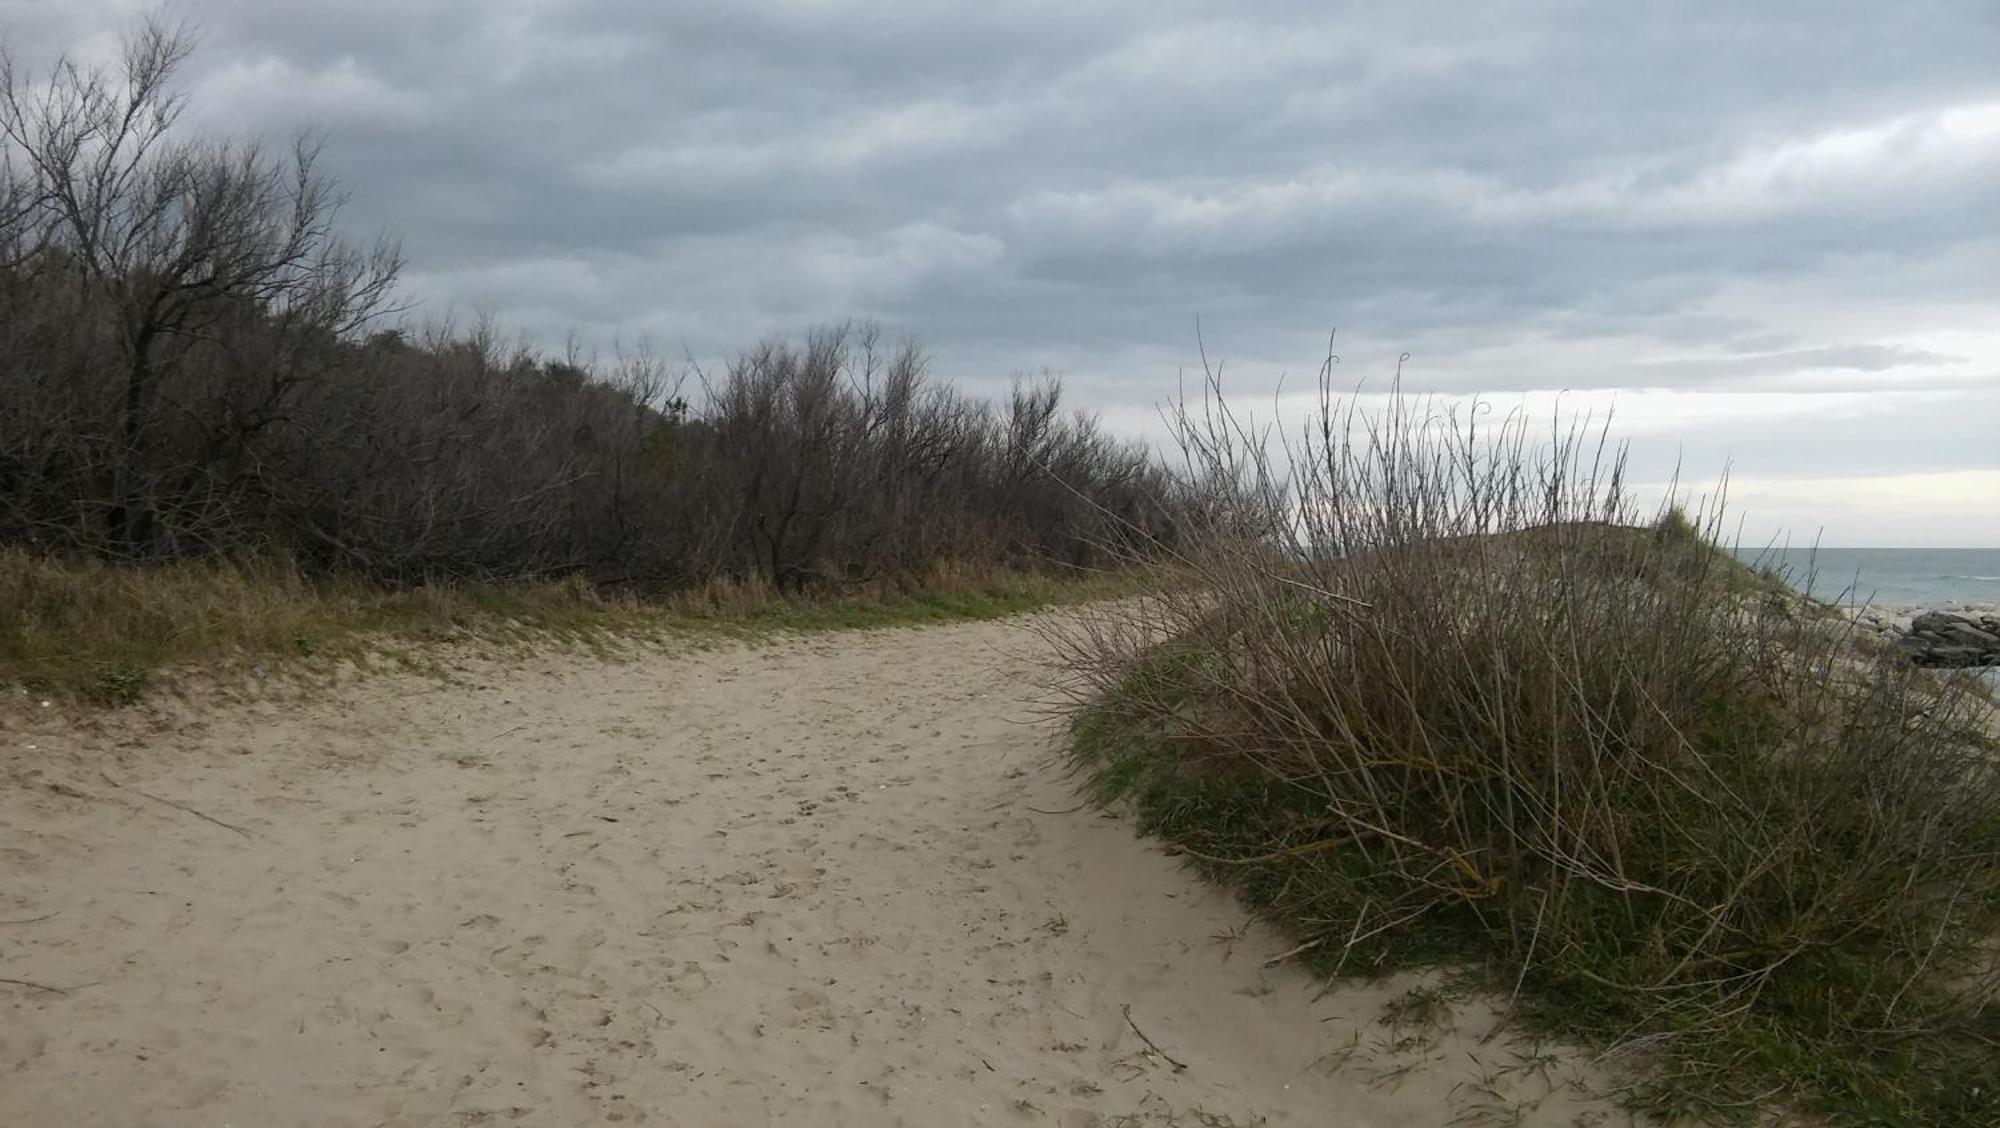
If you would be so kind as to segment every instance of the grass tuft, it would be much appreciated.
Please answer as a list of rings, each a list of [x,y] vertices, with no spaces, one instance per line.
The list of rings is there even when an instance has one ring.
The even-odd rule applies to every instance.
[[[1117,613],[1082,618],[1061,637],[1078,681],[1072,747],[1101,799],[1130,804],[1144,827],[1314,945],[1305,957],[1328,976],[1435,967],[1469,969],[1536,1030],[1615,1051],[1636,1068],[1630,1102],[1659,1115],[1740,1122],[1775,1108],[1807,1109],[1839,1124],[2000,1124],[2000,1008],[1994,1007],[1994,937],[2000,930],[2000,778],[1985,705],[1966,688],[1857,645],[1850,627],[1719,548],[1720,512],[1636,522],[1617,458],[1578,428],[1533,446],[1518,419],[1490,431],[1400,398],[1381,419],[1345,414],[1329,399],[1316,428],[1285,453],[1283,474],[1220,406],[1181,426],[1196,471],[1243,484],[1243,517],[1180,558],[1185,573]],[[1429,1000],[1412,1000],[1404,1015],[1419,1026]]]

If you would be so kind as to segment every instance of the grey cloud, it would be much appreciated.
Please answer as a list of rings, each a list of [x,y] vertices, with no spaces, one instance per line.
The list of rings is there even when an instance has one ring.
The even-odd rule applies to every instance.
[[[337,5],[185,0],[204,41],[188,72],[203,122],[268,132],[324,124],[359,228],[401,231],[426,308],[486,309],[544,341],[575,327],[597,342],[645,335],[705,357],[818,317],[872,316],[925,337],[945,371],[984,381],[1015,367],[1060,366],[1084,400],[1126,411],[1172,392],[1171,358],[1192,360],[1195,324],[1252,372],[1309,371],[1335,325],[1355,360],[1417,353],[1417,377],[1441,388],[1780,386],[1802,371],[1844,386],[1926,365],[1950,376],[1928,386],[1979,386],[1995,357],[1956,367],[1925,335],[1952,328],[2000,336],[2000,72],[2000,7],[1978,0],[1922,0],[1841,10],[1807,0],[1524,4],[1194,3],[848,4],[361,0]],[[0,0],[17,55],[107,40],[128,10],[122,0]],[[1991,447],[1945,446],[1963,464],[1991,464]]]

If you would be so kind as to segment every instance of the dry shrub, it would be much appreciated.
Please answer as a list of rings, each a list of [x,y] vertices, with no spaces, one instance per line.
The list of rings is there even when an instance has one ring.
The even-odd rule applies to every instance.
[[[1601,430],[1561,425],[1542,443],[1520,417],[1491,429],[1400,394],[1374,419],[1324,393],[1310,431],[1278,447],[1215,400],[1179,415],[1181,441],[1194,476],[1240,492],[1239,517],[1180,554],[1181,581],[1064,636],[1079,682],[1076,745],[1103,794],[1134,799],[1146,825],[1312,939],[1323,971],[1354,973],[1439,961],[1476,965],[1529,1016],[1591,1043],[1645,1050],[1653,1066],[1633,1096],[1657,1110],[1746,1115],[1762,1099],[1792,1100],[1862,1123],[2000,1123],[1987,942],[2000,922],[2000,774],[1978,705],[1963,687],[1856,648],[1849,627],[1716,547],[1721,515],[1669,511],[1641,526]]]
[[[941,561],[972,560],[1024,569],[1094,567],[1137,532],[1171,540],[1170,481],[1145,447],[1114,438],[1087,415],[1066,410],[1055,381],[1020,381],[1003,403],[982,402],[933,377],[917,344],[889,344],[873,326],[837,325],[754,345],[715,373],[674,369],[643,349],[602,364],[572,348],[560,358],[504,345],[495,326],[392,328],[400,255],[393,243],[353,244],[337,234],[340,191],[308,137],[287,152],[253,138],[212,137],[177,121],[187,102],[176,75],[194,47],[185,30],[154,17],[138,24],[113,66],[64,57],[43,70],[22,64],[0,43],[0,485],[0,544],[142,563],[263,555],[297,561],[319,575],[357,574],[390,585],[542,580],[572,574],[653,594],[717,582],[797,593],[904,584]]]

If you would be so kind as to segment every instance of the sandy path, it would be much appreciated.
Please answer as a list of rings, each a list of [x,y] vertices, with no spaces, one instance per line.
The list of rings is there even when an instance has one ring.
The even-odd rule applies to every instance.
[[[463,669],[453,681],[373,676],[298,705],[236,704],[190,718],[35,719],[0,735],[0,975],[68,991],[0,983],[0,1124],[38,1125],[1103,1124],[1435,1125],[1480,1111],[1479,1084],[1540,1094],[1526,1072],[1494,1076],[1521,1048],[1451,1036],[1390,1061],[1374,1052],[1394,1034],[1376,1020],[1393,987],[1346,989],[1320,1000],[1302,972],[1261,964],[1285,946],[1111,817],[1035,812],[1074,805],[1033,707],[1041,644],[1020,622],[848,634],[607,664],[578,658]],[[1562,1090],[1534,1109],[1528,1123],[1604,1122]],[[1185,1070],[1148,1051],[1124,1015],[1141,1029]]]

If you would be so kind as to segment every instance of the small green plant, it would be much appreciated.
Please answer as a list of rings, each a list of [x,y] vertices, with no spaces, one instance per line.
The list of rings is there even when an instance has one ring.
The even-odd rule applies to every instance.
[[[94,687],[94,697],[105,703],[115,705],[126,705],[137,701],[144,691],[147,680],[146,670],[135,665],[121,663],[100,673]]]
[[[1674,545],[1699,545],[1705,543],[1702,532],[1683,507],[1677,504],[1668,507],[1657,519],[1653,527],[1656,539],[1663,544]]]
[[[1466,997],[1462,986],[1454,983],[1422,985],[1411,989],[1392,999],[1383,1009],[1379,1021],[1393,1032],[1429,1044],[1451,1028],[1456,1012],[1456,1005]]]

